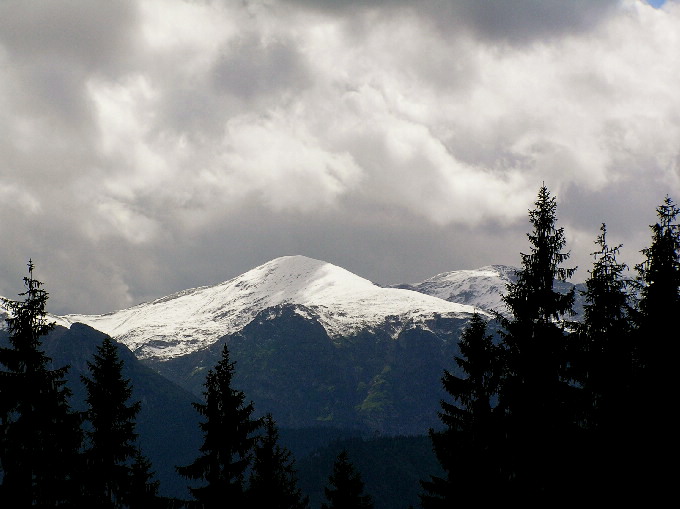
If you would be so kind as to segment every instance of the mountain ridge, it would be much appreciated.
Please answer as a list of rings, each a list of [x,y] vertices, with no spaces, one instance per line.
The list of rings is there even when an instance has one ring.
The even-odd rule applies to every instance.
[[[459,336],[475,312],[492,318],[514,268],[496,265],[474,270],[446,272],[404,288],[381,287],[336,265],[302,256],[276,258],[232,279],[216,285],[189,289],[123,310],[102,315],[69,315],[54,318],[57,323],[69,325],[83,323],[126,345],[141,362],[199,398],[206,373],[221,358],[222,345],[227,345],[236,364],[235,384],[253,399],[258,411],[271,412],[282,426],[292,428],[323,426],[354,429],[385,434],[419,434],[438,424],[439,401],[445,396],[440,382],[444,369],[455,372]],[[558,283],[565,290],[574,285]]]
[[[355,334],[364,329],[380,327],[387,321],[394,318],[424,323],[436,315],[470,315],[475,311],[472,307],[448,301],[413,290],[381,287],[344,269],[329,263],[298,255],[277,258],[223,283],[186,290],[123,310],[99,315],[86,315],[72,314],[58,317],[58,323],[84,323],[108,334],[127,345],[141,359],[168,359],[189,354],[210,346],[222,336],[238,332],[263,310],[280,305],[297,305],[313,311],[330,336],[336,338]]]
[[[397,285],[398,288],[408,289],[457,303],[471,305],[486,312],[497,311],[502,312],[507,310],[502,298],[506,285],[516,281],[515,273],[518,269],[514,267],[503,265],[488,265],[477,269],[465,269],[443,272],[418,283]]]

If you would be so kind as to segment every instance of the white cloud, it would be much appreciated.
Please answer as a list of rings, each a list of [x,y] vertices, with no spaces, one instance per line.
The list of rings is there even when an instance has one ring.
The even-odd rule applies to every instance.
[[[270,5],[248,4],[250,10],[226,9],[217,4],[149,3],[143,7],[148,56],[167,62],[175,54],[180,65],[157,72],[151,65],[146,75],[134,75],[113,83],[100,83],[94,97],[98,107],[101,138],[105,153],[123,165],[107,182],[117,195],[127,190],[155,188],[153,201],[173,195],[198,173],[198,183],[187,184],[205,199],[215,200],[215,193],[201,189],[203,181],[220,186],[225,198],[255,197],[276,210],[310,211],[336,203],[337,197],[349,193],[407,208],[437,223],[475,222],[488,217],[514,218],[525,211],[526,191],[544,179],[553,186],[578,185],[597,190],[615,178],[626,178],[625,158],[646,152],[662,154],[673,157],[669,144],[677,127],[667,112],[677,111],[677,103],[659,112],[663,100],[677,101],[671,85],[678,66],[670,64],[677,49],[668,15],[633,3],[590,31],[527,46],[497,46],[476,43],[469,35],[449,39],[408,17],[367,15],[373,24],[370,30],[356,30],[347,19],[296,13]],[[165,134],[162,111],[174,108],[175,88],[193,76],[193,82],[204,87],[193,92],[201,100],[223,110],[221,122],[194,123],[192,132]],[[207,85],[216,79],[230,88],[224,89],[250,102],[250,111],[243,112],[232,100]],[[292,83],[300,87],[283,95],[270,93]],[[182,156],[166,144],[183,142]],[[232,24],[233,17],[246,24],[241,32]],[[358,175],[365,173],[367,185],[358,187]],[[200,160],[200,166],[192,171],[185,166]],[[656,36],[630,37],[650,30]],[[206,38],[196,27],[204,22]],[[438,69],[421,62],[438,62]],[[452,75],[450,84],[441,76]]]
[[[343,152],[339,153],[323,149],[325,142],[316,138],[303,124],[299,125],[292,119],[274,115],[267,118],[236,117],[227,123],[225,138],[225,152],[221,159],[222,166],[219,170],[226,178],[226,187],[235,189],[237,193],[260,195],[260,199],[276,211],[290,209],[310,213],[320,207],[332,206],[339,197],[357,187],[362,174],[350,154]]]
[[[21,2],[5,2],[0,9],[0,205],[3,234],[15,248],[0,251],[2,266],[22,266],[24,255],[48,258],[58,251],[64,283],[73,281],[87,250],[94,274],[98,266],[116,282],[107,303],[153,294],[153,282],[141,276],[135,261],[144,256],[146,275],[150,266],[164,268],[167,287],[205,256],[215,260],[231,239],[218,239],[210,254],[186,239],[206,238],[226,224],[248,223],[253,234],[239,230],[240,242],[263,243],[254,238],[258,229],[270,231],[271,252],[315,246],[305,223],[325,221],[350,236],[357,224],[363,233],[352,246],[340,246],[339,257],[378,259],[380,230],[397,232],[400,220],[429,232],[456,231],[470,247],[474,229],[518,228],[542,181],[567,200],[616,193],[610,208],[627,217],[644,216],[643,229],[664,194],[680,195],[680,95],[676,86],[680,81],[680,4],[671,1],[658,10],[638,1],[571,3],[531,0],[512,3],[425,0],[415,8],[411,2],[353,2],[352,8],[321,0],[222,2],[160,1],[123,2],[100,13],[88,3],[70,0],[62,13],[49,6],[31,11]],[[600,209],[583,202],[580,212],[567,203],[564,225],[576,227],[572,251],[590,253],[589,236],[597,233]],[[504,262],[481,248],[467,255],[458,252],[460,264]],[[443,255],[443,247],[411,262],[416,265]],[[62,231],[61,235],[34,235],[27,241],[21,231]],[[321,234],[316,244],[326,243],[333,232]],[[271,235],[279,224],[292,231]]]

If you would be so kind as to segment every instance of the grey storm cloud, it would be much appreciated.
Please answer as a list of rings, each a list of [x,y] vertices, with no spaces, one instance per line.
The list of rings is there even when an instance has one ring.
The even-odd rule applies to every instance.
[[[354,14],[359,10],[379,10],[388,15],[395,10],[407,10],[430,21],[444,32],[455,30],[471,30],[481,38],[493,42],[525,43],[540,39],[557,37],[570,32],[580,32],[594,27],[609,14],[619,4],[618,0],[574,0],[566,2],[561,0],[519,0],[509,1],[487,0],[421,0],[417,2],[406,0],[287,0],[291,3],[336,13]]]
[[[135,15],[134,3],[127,1],[96,4],[77,0],[60,0],[56,2],[26,2],[14,0],[7,0],[1,4],[0,35],[4,49],[22,59],[45,59],[54,58],[64,63],[86,68],[90,70],[102,70],[116,61],[121,52],[126,53],[132,49],[130,45]]]
[[[646,241],[655,208],[666,194],[680,197],[680,70],[679,5],[672,1],[657,10],[641,0],[375,1],[270,0],[228,1],[145,0],[98,3],[85,0],[25,1],[0,2],[0,295],[15,296],[29,256],[46,282],[54,312],[106,312],[193,286],[220,282],[279,255],[301,254],[327,260],[380,283],[414,282],[442,271],[498,263],[516,264],[525,245],[526,214],[542,181],[558,196],[560,218],[581,280],[585,278],[593,243],[601,221],[608,222],[611,238],[625,244],[631,265]]]
[[[119,70],[117,65],[127,65],[124,58],[133,51],[134,10],[129,2],[98,3],[77,1],[39,2],[25,2],[9,0],[0,4],[0,38],[4,71],[14,75],[17,85],[9,99],[16,107],[25,108],[25,114],[36,115],[40,112],[66,124],[70,121],[77,125],[87,121],[88,113],[84,90],[87,76],[96,73],[115,75]]]
[[[265,45],[255,33],[249,36],[234,42],[217,62],[214,69],[214,81],[216,89],[226,91],[246,100],[264,94],[283,93],[303,89],[308,83],[309,79],[304,58],[297,49],[292,40],[284,41],[277,40]]]

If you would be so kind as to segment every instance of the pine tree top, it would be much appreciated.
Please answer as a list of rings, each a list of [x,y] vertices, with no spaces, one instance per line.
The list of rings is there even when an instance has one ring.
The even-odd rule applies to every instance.
[[[35,267],[31,259],[28,265],[29,274],[23,279],[26,290],[18,295],[24,299],[16,301],[4,298],[2,300],[4,305],[9,312],[9,316],[5,319],[7,327],[11,349],[0,349],[0,363],[4,364],[12,371],[20,371],[46,369],[51,359],[45,355],[41,348],[41,338],[49,333],[56,324],[47,320],[46,304],[48,299],[48,293],[42,288],[43,283],[34,278],[33,272]]]
[[[533,230],[527,234],[530,244],[530,253],[521,253],[522,267],[516,272],[517,280],[507,285],[507,293],[502,297],[514,317],[514,322],[540,322],[546,324],[559,320],[562,316],[573,313],[574,290],[564,296],[554,289],[554,280],[566,280],[572,276],[577,268],[564,268],[559,266],[569,258],[569,252],[563,252],[566,242],[563,228],[556,226],[557,219],[556,215],[557,203],[556,198],[552,196],[544,184],[540,189],[535,204],[535,208],[529,211],[529,217]],[[510,322],[501,318],[502,323],[507,327]]]

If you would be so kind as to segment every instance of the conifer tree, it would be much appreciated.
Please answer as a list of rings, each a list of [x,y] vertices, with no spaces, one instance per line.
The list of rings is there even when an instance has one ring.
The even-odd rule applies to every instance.
[[[136,426],[136,418],[141,406],[140,402],[129,403],[132,393],[132,387],[129,379],[122,376],[123,362],[119,357],[117,346],[110,337],[105,337],[94,356],[94,362],[87,363],[91,375],[81,377],[87,392],[86,402],[88,406],[86,414],[90,426],[86,433],[88,440],[87,447],[84,453],[87,469],[86,474],[86,494],[88,503],[101,507],[126,507],[132,487],[132,463],[138,455]]]
[[[194,499],[206,509],[228,505],[234,507],[242,507],[244,500],[244,475],[251,461],[251,457],[256,438],[254,434],[261,425],[261,421],[252,417],[254,409],[252,402],[246,405],[244,393],[232,387],[234,364],[230,359],[228,348],[225,343],[221,359],[215,367],[208,372],[204,386],[205,403],[193,403],[194,407],[204,419],[200,424],[204,439],[200,451],[201,455],[189,465],[177,467],[177,471],[187,479],[201,481],[203,485],[189,488]]]
[[[629,283],[624,276],[626,265],[618,262],[616,258],[621,246],[610,247],[606,242],[606,225],[602,224],[601,232],[596,241],[599,248],[593,255],[595,260],[583,294],[585,302],[584,307],[584,320],[578,327],[578,350],[573,357],[578,356],[573,363],[576,369],[575,378],[583,387],[588,398],[587,413],[585,417],[585,426],[589,428],[605,427],[611,431],[612,427],[618,424],[630,396],[625,392],[631,385],[633,355],[630,336],[632,328],[630,296],[628,290]]]
[[[567,366],[565,335],[561,320],[572,313],[574,290],[563,296],[554,287],[554,279],[567,280],[576,269],[565,269],[560,266],[570,255],[562,250],[566,243],[563,229],[556,226],[556,201],[544,184],[539,191],[534,209],[528,212],[533,231],[527,234],[531,247],[530,254],[521,253],[521,266],[516,275],[516,282],[510,283],[503,298],[511,314],[510,318],[497,314],[504,329],[502,335],[505,360],[505,372],[501,386],[499,403],[505,415],[504,431],[507,437],[505,455],[505,474],[510,483],[509,488],[517,493],[533,492],[536,497],[547,496],[555,482],[564,483],[565,470],[570,470],[563,459],[569,450],[565,440],[572,424],[573,388],[567,383],[565,371]],[[555,463],[558,457],[562,463]]]
[[[69,367],[50,369],[51,360],[42,349],[42,339],[55,325],[47,321],[46,306],[48,294],[33,276],[34,264],[28,261],[28,276],[24,278],[25,292],[21,293],[22,301],[2,300],[10,315],[6,319],[9,335],[9,347],[0,348],[0,467],[2,482],[0,489],[0,505],[20,508],[32,506],[59,507],[74,503],[78,491],[76,483],[79,447],[81,443],[80,416],[70,409],[68,399],[71,393],[66,386],[65,376]]]
[[[473,503],[480,504],[492,502],[495,491],[487,488],[491,485],[498,485],[500,472],[498,465],[498,419],[494,410],[502,368],[499,347],[493,343],[491,335],[487,335],[487,324],[480,314],[475,313],[460,338],[460,356],[455,356],[455,362],[466,376],[460,377],[445,370],[442,382],[445,390],[453,398],[453,402],[442,401],[439,417],[444,425],[444,431],[429,431],[436,456],[446,475],[446,479],[432,476],[431,480],[422,482],[425,492],[421,497],[422,507],[426,509]]]
[[[264,420],[264,435],[260,436],[255,444],[253,465],[249,480],[247,498],[249,507],[266,507],[272,509],[308,509],[308,498],[303,496],[297,485],[298,481],[290,451],[278,444],[278,430],[272,417],[269,413]]]
[[[583,437],[583,460],[584,482],[589,482],[591,491],[614,492],[616,485],[621,483],[623,472],[631,467],[626,460],[627,448],[621,446],[632,436],[628,416],[632,396],[633,370],[631,299],[628,291],[629,281],[625,279],[626,265],[616,261],[621,245],[611,247],[606,243],[607,228],[603,223],[595,244],[600,248],[593,254],[595,260],[583,294],[585,301],[583,322],[578,324],[573,359],[573,378],[582,386],[585,400],[581,417],[581,424],[586,432]]]
[[[141,449],[138,448],[131,466],[130,473],[130,492],[128,496],[128,505],[130,509],[151,509],[162,506],[158,494],[160,481],[154,480],[154,473],[151,471],[152,465],[149,459],[141,453]]]
[[[677,318],[680,314],[680,226],[677,221],[680,210],[668,195],[657,209],[658,222],[651,226],[652,234],[652,244],[642,252],[646,259],[635,267],[639,275],[640,297],[635,343],[637,372],[634,400],[637,410],[630,415],[638,431],[635,442],[637,446],[633,453],[633,461],[642,466],[637,471],[636,485],[646,488],[645,496],[649,497],[651,492],[669,492],[674,483],[674,478],[664,463],[658,461],[658,453],[666,450],[677,438],[675,408],[674,402],[677,398],[676,381],[678,346]]]
[[[364,494],[364,484],[359,473],[350,461],[346,451],[342,451],[335,460],[332,473],[329,477],[329,485],[324,488],[325,497],[328,503],[322,503],[321,509],[373,509],[373,503],[370,495]]]
[[[669,330],[667,322],[670,318],[676,317],[680,309],[680,226],[677,221],[680,210],[668,195],[662,205],[657,208],[658,223],[650,226],[652,233],[652,242],[649,248],[641,250],[646,259],[636,267],[639,277],[641,298],[639,303],[640,311],[638,318],[638,326],[640,330],[638,345],[638,357],[641,370],[652,376],[667,376],[670,380],[674,362],[667,347],[676,348],[674,344],[666,345],[665,339]]]

